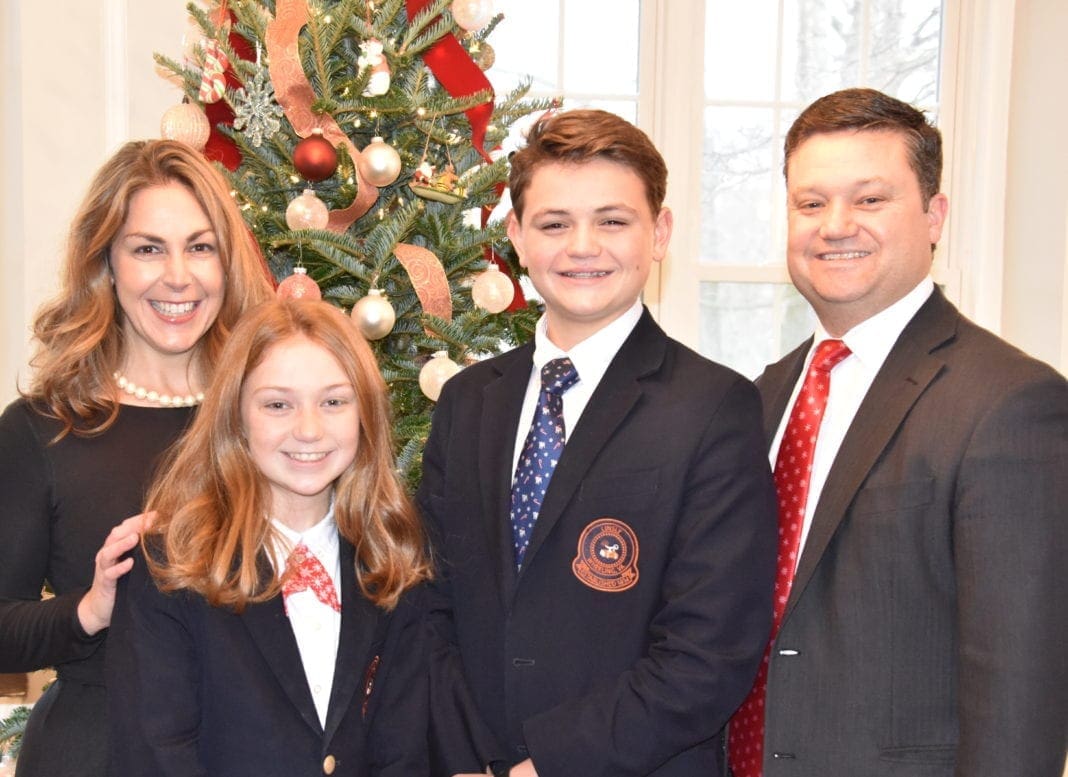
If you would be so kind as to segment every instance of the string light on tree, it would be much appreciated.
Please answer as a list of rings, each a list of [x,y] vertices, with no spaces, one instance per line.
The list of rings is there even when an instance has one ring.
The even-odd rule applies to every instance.
[[[210,124],[204,112],[199,106],[184,98],[183,102],[168,109],[162,116],[160,129],[161,137],[179,141],[191,146],[199,151],[203,151],[210,135]]]
[[[350,314],[352,319],[365,337],[370,340],[378,340],[389,334],[392,330],[396,320],[396,313],[392,305],[379,288],[371,288],[366,296],[359,300],[354,306]]]
[[[402,163],[398,152],[380,136],[375,136],[367,146],[362,150],[358,163],[358,168],[363,178],[371,184],[377,187],[385,187],[397,180],[401,171]]]
[[[321,129],[316,128],[310,135],[299,142],[294,148],[293,157],[294,166],[305,179],[312,182],[322,181],[332,176],[337,168],[338,162],[336,148],[324,137]]]
[[[290,202],[287,207],[285,216],[286,222],[290,229],[296,230],[311,229],[325,229],[329,221],[329,211],[326,205],[318,197],[312,189],[305,189],[302,194]]]
[[[474,280],[471,290],[472,298],[475,304],[493,314],[499,313],[507,309],[514,299],[514,287],[511,279],[501,272],[496,263],[490,262],[486,270]]]
[[[443,386],[447,380],[461,370],[460,366],[450,359],[446,351],[436,351],[422,368],[419,375],[419,386],[424,395],[432,401],[437,402]]]

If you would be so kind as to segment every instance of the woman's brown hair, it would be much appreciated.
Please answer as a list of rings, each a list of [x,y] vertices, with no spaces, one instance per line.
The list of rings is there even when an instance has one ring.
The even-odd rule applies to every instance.
[[[392,609],[404,591],[431,575],[421,523],[398,478],[394,463],[391,410],[387,390],[370,348],[348,318],[336,308],[324,302],[274,300],[248,312],[231,334],[204,402],[188,433],[169,456],[168,463],[150,490],[147,508],[158,513],[149,534],[162,537],[162,559],[149,554],[149,566],[161,590],[189,589],[205,597],[210,604],[240,610],[249,603],[265,601],[280,593],[278,576],[262,575],[261,559],[272,552],[269,486],[250,455],[241,414],[242,389],[248,375],[262,363],[273,346],[295,337],[303,337],[327,350],[337,361],[355,389],[359,418],[359,440],[354,461],[335,483],[334,512],[340,534],[356,548],[356,576],[363,593],[380,608]],[[274,559],[275,569],[281,569],[285,559]]]
[[[37,347],[31,363],[35,371],[26,396],[43,412],[63,422],[63,433],[98,434],[110,427],[119,412],[119,393],[112,376],[124,359],[123,314],[111,282],[108,251],[127,218],[131,199],[143,189],[177,183],[186,187],[202,207],[214,231],[226,280],[222,305],[219,314],[198,345],[192,366],[199,378],[207,383],[229,333],[244,310],[271,297],[271,289],[262,260],[221,173],[196,150],[178,141],[154,140],[125,143],[98,171],[71,226],[61,278],[60,294],[40,310],[33,325]]]

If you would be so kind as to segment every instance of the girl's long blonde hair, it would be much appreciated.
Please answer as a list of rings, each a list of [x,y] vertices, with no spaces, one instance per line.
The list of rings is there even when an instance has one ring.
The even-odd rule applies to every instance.
[[[161,590],[190,589],[214,605],[241,611],[248,603],[265,601],[281,591],[277,576],[263,576],[257,562],[263,553],[272,553],[269,486],[250,455],[241,415],[241,393],[246,378],[264,359],[274,345],[294,337],[304,337],[325,349],[336,358],[355,390],[359,417],[359,440],[354,461],[335,483],[334,510],[340,535],[356,547],[356,576],[363,593],[382,609],[392,609],[403,592],[431,575],[421,523],[395,472],[391,412],[387,389],[370,348],[349,319],[335,307],[323,302],[273,300],[248,312],[235,329],[220,357],[214,378],[197,417],[150,490],[147,507],[158,515],[144,542],[158,534],[162,541],[162,558],[148,554],[150,568]]]
[[[111,426],[119,411],[119,393],[112,376],[124,360],[123,313],[112,284],[108,259],[109,249],[125,222],[133,196],[143,189],[177,182],[187,188],[203,209],[215,233],[226,281],[223,300],[218,316],[197,346],[193,368],[204,381],[209,380],[226,338],[243,311],[269,298],[272,292],[262,260],[221,173],[196,150],[178,141],[155,140],[128,142],[102,166],[94,178],[70,229],[59,295],[40,309],[33,326],[37,347],[31,362],[35,371],[25,395],[39,410],[63,422],[62,436],[70,432],[87,436],[101,433]]]

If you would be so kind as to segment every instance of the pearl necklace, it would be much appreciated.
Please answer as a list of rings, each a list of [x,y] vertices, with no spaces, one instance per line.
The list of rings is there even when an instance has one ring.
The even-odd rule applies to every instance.
[[[168,407],[190,407],[200,404],[204,399],[203,391],[195,394],[177,395],[160,394],[159,392],[139,386],[125,377],[120,372],[116,371],[113,376],[121,390],[130,395],[142,400],[147,400]]]

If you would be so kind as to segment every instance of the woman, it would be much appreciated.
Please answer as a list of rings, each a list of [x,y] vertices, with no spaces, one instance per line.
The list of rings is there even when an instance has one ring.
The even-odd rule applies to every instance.
[[[146,552],[121,584],[109,643],[108,672],[114,774],[125,777],[179,775],[280,776],[317,774],[413,777],[426,774],[427,671],[413,589],[430,574],[420,522],[394,472],[389,396],[370,349],[347,317],[326,302],[274,301],[249,313],[232,333],[200,413],[152,488],[146,505],[157,515],[143,542]]]
[[[97,173],[70,230],[60,295],[42,309],[35,322],[34,376],[28,390],[0,418],[0,672],[22,672],[55,666],[58,678],[32,710],[17,768],[18,777],[96,776],[107,772],[103,639],[111,618],[116,580],[132,563],[119,558],[137,543],[140,516],[113,525],[140,510],[147,481],[158,458],[185,428],[218,359],[225,338],[244,310],[272,295],[261,262],[221,175],[195,150],[171,140],[126,143]],[[42,585],[47,582],[55,597],[41,600]]]

